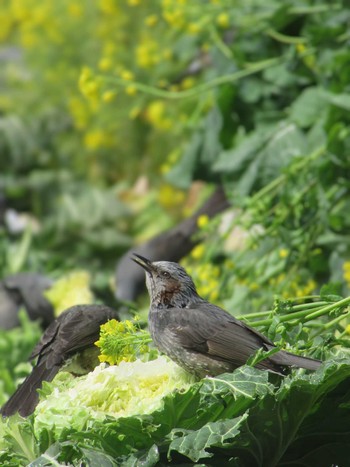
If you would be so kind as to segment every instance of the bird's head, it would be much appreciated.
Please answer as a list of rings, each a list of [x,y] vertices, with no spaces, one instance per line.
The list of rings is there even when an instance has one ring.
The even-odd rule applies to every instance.
[[[192,279],[186,272],[184,268],[175,262],[161,261],[153,262],[139,255],[134,254],[132,259],[139,265],[144,268],[146,275],[146,285],[150,296],[151,304],[155,306],[176,307],[185,307],[191,302],[200,299],[197,293],[196,288]]]

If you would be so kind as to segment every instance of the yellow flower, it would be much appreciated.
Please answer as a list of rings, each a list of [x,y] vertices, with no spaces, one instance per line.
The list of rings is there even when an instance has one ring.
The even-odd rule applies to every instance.
[[[83,8],[81,4],[77,3],[69,3],[68,6],[68,13],[71,17],[75,17],[78,18],[82,16],[83,12]]]
[[[139,115],[141,111],[140,107],[136,106],[131,109],[129,113],[129,117],[130,119],[134,119]]]
[[[164,184],[160,187],[159,194],[159,200],[162,205],[167,208],[170,208],[178,206],[184,203],[185,199],[185,195],[184,191],[175,188],[168,184]]]
[[[296,49],[299,54],[301,54],[305,52],[306,51],[306,47],[303,43],[299,43],[297,44],[296,45]]]
[[[289,255],[289,251],[286,249],[284,248],[279,250],[279,254],[280,258],[285,258]]]
[[[102,71],[106,71],[110,70],[113,66],[113,62],[110,57],[105,57],[101,59],[98,64],[98,68]]]
[[[83,101],[83,98],[80,99],[76,97],[74,97],[69,100],[68,105],[70,113],[77,128],[82,129],[86,127],[89,120],[89,116],[90,116],[89,112],[87,108],[86,101]]]
[[[209,219],[208,215],[204,214],[202,215],[200,215],[197,220],[197,224],[199,228],[203,228],[209,223]]]
[[[108,15],[114,15],[119,12],[119,9],[115,0],[100,0],[99,5],[100,8],[102,12]]]
[[[125,88],[126,95],[127,94],[131,96],[134,96],[137,92],[137,88],[135,86],[131,85],[130,85]]]
[[[350,261],[345,261],[343,265],[343,276],[349,288],[350,286]]]
[[[96,97],[99,89],[99,87],[96,81],[90,81],[90,82],[86,84],[86,85],[83,89],[83,94],[87,97]]]
[[[217,24],[221,27],[224,28],[228,28],[230,24],[230,19],[228,14],[226,13],[221,13],[216,19]]]
[[[150,103],[147,108],[146,113],[146,119],[154,128],[162,130],[168,130],[171,126],[171,120],[165,116],[165,105],[163,101],[159,100],[155,100]]]
[[[8,14],[4,12],[0,12],[0,22],[1,26],[0,31],[0,42],[2,42],[6,40],[10,34],[13,26],[13,22],[12,18],[10,18]]]
[[[346,333],[350,335],[350,324],[348,324],[345,329]]]
[[[201,27],[199,23],[190,23],[187,28],[187,32],[194,35],[201,31]]]
[[[88,150],[95,150],[101,147],[110,147],[114,144],[114,140],[113,136],[104,131],[96,129],[86,133],[84,137],[84,144]]]
[[[163,16],[166,22],[167,22],[172,26],[177,29],[182,27],[184,24],[184,19],[182,10],[178,9],[174,9],[173,11],[163,11]]]
[[[102,100],[107,103],[112,102],[115,98],[117,94],[115,91],[105,91],[102,95]]]
[[[146,26],[151,27],[158,23],[158,16],[154,14],[150,15],[149,15],[145,18],[144,22]]]
[[[186,77],[186,78],[182,80],[181,84],[181,88],[184,89],[188,89],[192,88],[195,84],[195,79],[192,77]]]
[[[148,68],[158,63],[161,59],[159,52],[159,44],[153,39],[145,35],[144,35],[136,49],[136,61],[138,66],[142,68]]]
[[[92,72],[90,68],[86,67],[84,67],[80,75],[79,80],[79,88],[82,94],[86,97],[90,99],[93,99],[97,97],[99,89],[99,85],[95,79]]]
[[[123,80],[130,81],[134,80],[134,75],[131,71],[125,70],[123,70],[120,75]]]
[[[131,6],[136,6],[140,4],[140,0],[128,0],[128,4]]]
[[[79,86],[83,86],[85,83],[91,79],[93,75],[92,70],[88,67],[84,66],[82,70],[79,79]]]
[[[199,259],[203,257],[205,253],[205,247],[203,243],[196,245],[191,252],[191,256],[195,259]]]

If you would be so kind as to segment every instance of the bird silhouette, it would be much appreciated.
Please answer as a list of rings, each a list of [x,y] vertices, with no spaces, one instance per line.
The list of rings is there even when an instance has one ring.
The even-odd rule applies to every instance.
[[[149,327],[151,336],[157,348],[181,366],[198,377],[213,376],[226,372],[230,372],[242,365],[259,349],[269,351],[277,347],[263,335],[235,318],[226,311],[219,307],[210,303],[199,296],[193,280],[179,264],[166,261],[153,262],[135,253],[132,259],[146,271],[146,285],[150,296]],[[284,375],[289,367],[304,368],[310,370],[316,370],[322,362],[313,359],[296,355],[280,350],[256,364],[256,368],[267,370]]]
[[[37,389],[41,388],[43,381],[51,381],[64,364],[72,363],[72,359],[80,360],[75,367],[74,372],[85,373],[92,369],[98,363],[96,358],[99,350],[94,346],[94,342],[98,340],[100,331],[100,326],[110,319],[118,318],[117,312],[111,308],[103,305],[78,305],[67,309],[55,320],[50,324],[33,350],[30,359],[38,358],[32,371],[0,410],[2,416],[7,417],[17,412],[24,417],[28,416],[34,411],[39,399]]]
[[[53,281],[46,277],[35,273],[20,273],[13,275],[7,276],[0,281],[0,328],[6,329],[10,329],[20,324],[18,313],[21,307],[25,308],[30,319],[33,320],[39,320],[44,329],[54,320],[54,312],[52,304],[48,301],[44,295],[44,291],[53,285]]]

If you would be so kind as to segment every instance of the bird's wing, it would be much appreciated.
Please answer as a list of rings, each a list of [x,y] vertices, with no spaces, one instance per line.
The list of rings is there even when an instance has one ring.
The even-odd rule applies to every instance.
[[[43,351],[49,347],[49,346],[54,340],[58,332],[60,325],[60,321],[57,319],[51,323],[47,328],[41,338],[37,344],[34,348],[29,358],[29,360],[31,360],[39,356]]]
[[[100,305],[83,305],[71,307],[64,312],[47,328],[39,342],[32,352],[31,358],[38,356],[42,357],[46,356],[48,367],[62,363],[69,354],[73,353],[93,344],[98,339],[100,330],[100,325],[104,323],[109,319],[116,317],[116,312],[110,308]]]
[[[102,305],[88,305],[70,308],[61,323],[57,336],[51,346],[50,360],[50,364],[54,363],[57,364],[59,359],[64,359],[71,354],[81,350],[93,344],[98,340],[100,332],[100,326],[105,323],[110,319],[117,317],[117,312],[110,308]]]
[[[203,303],[197,308],[171,309],[168,315],[170,321],[167,327],[168,331],[173,335],[173,339],[180,345],[190,350],[208,355],[219,360],[224,360],[239,365],[246,363],[247,359],[258,349],[262,347],[269,348],[273,345],[269,340],[259,333],[237,320],[222,309],[209,304]]]

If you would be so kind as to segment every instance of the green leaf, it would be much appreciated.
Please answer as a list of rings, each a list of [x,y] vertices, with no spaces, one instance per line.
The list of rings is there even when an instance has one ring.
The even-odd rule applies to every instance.
[[[326,284],[321,287],[320,294],[321,299],[327,301],[331,302],[335,302],[341,300],[343,297],[340,295],[342,290],[342,283],[340,282],[333,282]]]
[[[240,428],[241,426],[248,416],[248,414],[233,419],[207,423],[200,429],[196,431],[180,430],[173,430],[168,437],[172,440],[169,447],[168,456],[171,460],[171,455],[172,451],[175,451],[186,456],[196,463],[200,459],[214,456],[212,452],[208,452],[208,449],[214,447],[227,448],[231,446],[234,438],[240,433]]]
[[[234,185],[236,190],[242,195],[247,195],[261,184],[265,184],[277,177],[291,162],[296,157],[304,155],[307,151],[307,141],[305,136],[302,132],[295,124],[286,121],[280,123],[272,132],[264,128],[260,128],[244,139],[237,148],[221,153],[218,160],[212,169],[225,173],[230,173],[230,180],[235,181]]]
[[[350,94],[340,93],[342,94],[333,94],[328,92],[325,96],[326,100],[330,103],[345,110],[350,110]]]
[[[261,130],[257,130],[244,138],[239,144],[239,145],[231,149],[221,152],[216,162],[213,167],[213,170],[219,172],[231,172],[232,174],[239,173],[246,168],[248,163],[252,161],[258,151],[266,141],[268,137],[268,132],[265,133]]]
[[[321,115],[327,112],[328,108],[326,96],[327,94],[321,87],[311,87],[304,90],[300,95],[293,103],[290,108],[290,118],[302,128],[309,127],[315,123],[319,119]]]
[[[188,188],[193,179],[201,179],[206,180],[210,178],[211,168],[222,148],[220,140],[220,134],[223,123],[223,117],[218,107],[214,107],[205,118],[198,130],[193,136],[185,151],[179,163],[166,175],[166,179],[179,188]]]
[[[123,462],[123,467],[151,467],[156,466],[158,462],[160,457],[159,452],[157,445],[153,445],[146,453],[142,452],[142,451],[135,454],[133,453],[125,460]]]
[[[196,166],[198,161],[198,157],[201,146],[201,142],[202,136],[200,133],[195,133],[190,142],[187,146],[181,159],[179,163],[171,170],[166,174],[166,179],[175,186],[185,189],[189,187],[192,181]]]

